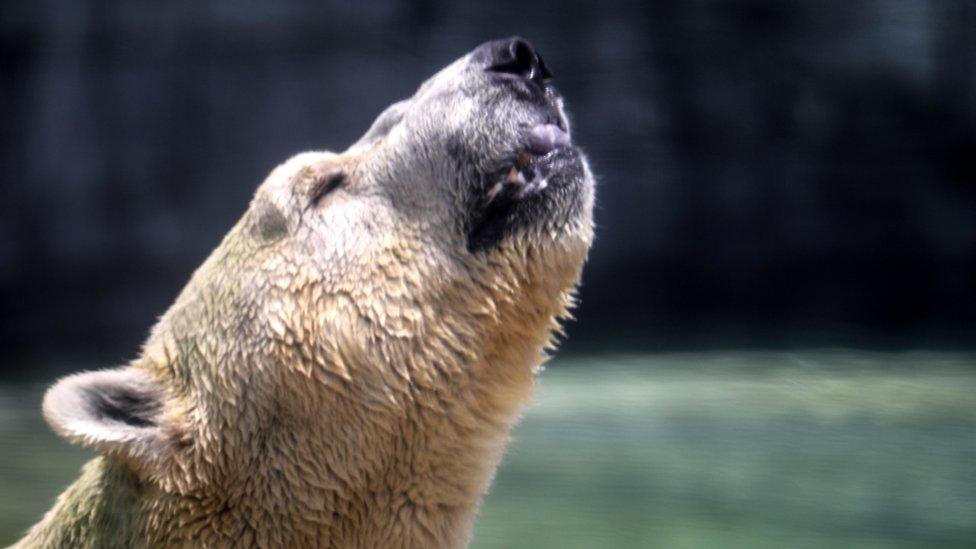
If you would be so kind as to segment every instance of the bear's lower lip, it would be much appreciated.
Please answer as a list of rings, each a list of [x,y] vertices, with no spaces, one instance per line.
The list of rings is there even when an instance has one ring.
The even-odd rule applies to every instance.
[[[558,149],[554,148],[541,156],[532,156],[526,153],[520,153],[515,163],[510,169],[503,180],[496,183],[488,191],[487,200],[489,204],[503,193],[518,199],[523,199],[530,195],[544,191],[548,186],[548,180],[553,168],[551,161]]]
[[[490,204],[497,199],[504,198],[520,200],[545,191],[550,186],[550,179],[557,175],[574,177],[581,174],[581,165],[578,160],[581,153],[573,146],[568,144],[555,147],[542,155],[536,156],[524,150],[520,152],[504,176],[497,177],[496,182],[487,190],[485,204]],[[574,173],[562,174],[558,173],[567,170]]]

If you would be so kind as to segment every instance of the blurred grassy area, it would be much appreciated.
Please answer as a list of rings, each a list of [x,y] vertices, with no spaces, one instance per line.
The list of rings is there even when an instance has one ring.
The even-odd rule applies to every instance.
[[[959,547],[976,540],[976,353],[862,353],[823,351],[819,352],[747,352],[594,357],[556,360],[543,374],[536,402],[527,412],[480,513],[472,548],[509,547]],[[0,385],[0,545],[10,542],[44,513],[90,453],[61,443],[45,426],[39,412],[42,384]]]
[[[82,464],[95,454],[90,451],[70,445],[54,435],[42,417],[40,409],[45,383],[18,383],[14,384],[0,384],[0,548],[15,541],[52,506],[57,495],[78,476]]]

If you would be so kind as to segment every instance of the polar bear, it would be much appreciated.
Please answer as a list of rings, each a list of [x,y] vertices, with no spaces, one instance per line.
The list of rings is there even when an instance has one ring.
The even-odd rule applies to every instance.
[[[344,152],[303,152],[276,168],[257,190],[247,212],[199,269],[150,334],[138,358],[125,367],[77,374],[59,381],[44,397],[43,415],[59,435],[100,452],[19,545],[26,547],[252,546],[257,547],[455,547],[467,544],[478,503],[486,490],[521,407],[530,399],[536,373],[570,305],[592,238],[593,179],[583,153],[571,142],[568,122],[548,68],[529,41],[513,37],[483,44],[422,84],[414,96],[388,107],[361,139]]]

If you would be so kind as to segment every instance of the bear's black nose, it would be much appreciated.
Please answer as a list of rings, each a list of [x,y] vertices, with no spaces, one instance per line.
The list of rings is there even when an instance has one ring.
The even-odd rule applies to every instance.
[[[542,58],[530,42],[520,37],[511,37],[486,43],[479,47],[477,53],[483,55],[486,59],[488,71],[517,75],[542,85],[546,84],[552,77]]]

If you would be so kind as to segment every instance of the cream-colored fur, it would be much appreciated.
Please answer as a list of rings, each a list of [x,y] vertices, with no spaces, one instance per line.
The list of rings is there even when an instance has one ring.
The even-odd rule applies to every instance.
[[[514,421],[531,394],[536,373],[561,317],[565,316],[591,240],[592,182],[584,163],[580,187],[537,222],[512,232],[490,249],[471,253],[464,246],[466,203],[475,181],[449,149],[449,139],[482,174],[501,165],[534,111],[515,104],[485,117],[487,106],[506,99],[479,78],[475,61],[469,54],[425,84],[414,98],[390,108],[363,139],[344,153],[304,153],[277,167],[259,188],[248,211],[206,261],[152,331],[139,357],[124,368],[79,374],[60,381],[45,397],[44,415],[60,435],[101,452],[20,544],[25,547],[237,546],[242,547],[452,547],[467,544],[478,503],[489,484]],[[337,188],[316,199],[325,184]]]

